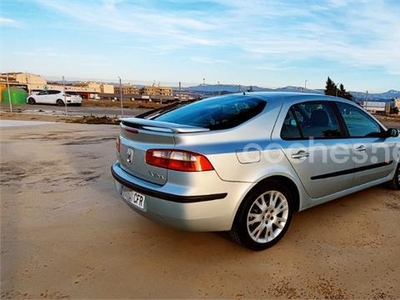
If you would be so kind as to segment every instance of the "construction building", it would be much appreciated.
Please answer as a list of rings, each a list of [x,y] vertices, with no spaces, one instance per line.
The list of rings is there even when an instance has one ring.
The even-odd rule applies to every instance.
[[[78,93],[85,99],[108,99],[117,100],[121,97],[120,85],[107,83],[87,82],[68,82],[64,83],[56,82],[49,82],[37,74],[17,72],[12,72],[8,73],[0,73],[0,98],[3,90],[8,86],[25,90],[28,94],[39,91],[44,89],[73,91]],[[131,84],[121,85],[123,100],[133,100],[152,101],[164,102],[175,101],[172,87],[155,86],[154,83],[152,86],[136,87]]]

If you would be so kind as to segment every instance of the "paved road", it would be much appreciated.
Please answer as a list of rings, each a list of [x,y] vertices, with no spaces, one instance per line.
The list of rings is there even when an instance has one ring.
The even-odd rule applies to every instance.
[[[15,120],[0,120],[0,127],[21,127],[32,126],[43,125],[47,125],[52,122],[31,121]]]

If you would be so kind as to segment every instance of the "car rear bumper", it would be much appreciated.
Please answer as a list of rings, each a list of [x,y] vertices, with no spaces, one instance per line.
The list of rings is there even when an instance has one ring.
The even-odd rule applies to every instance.
[[[114,177],[116,189],[125,203],[129,205],[133,210],[147,218],[166,225],[188,231],[223,231],[230,230],[232,225],[233,219],[238,205],[240,192],[248,186],[242,183],[229,183],[221,184],[222,187],[229,188],[229,193],[225,192],[208,194],[195,195],[183,194],[178,191],[174,193],[166,186],[159,186],[139,179],[125,172],[120,166],[118,162],[112,164],[111,171],[113,177]],[[138,193],[144,197],[144,203],[142,208],[136,206],[128,195]],[[233,199],[228,196],[236,194],[237,199]]]
[[[82,102],[82,100],[80,99],[71,98],[67,98],[66,101],[68,104],[81,104]]]

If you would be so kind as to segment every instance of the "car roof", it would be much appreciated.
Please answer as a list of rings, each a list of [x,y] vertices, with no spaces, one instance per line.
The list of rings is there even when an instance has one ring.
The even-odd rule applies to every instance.
[[[336,97],[328,96],[323,94],[313,93],[290,92],[252,92],[250,93],[244,93],[242,94],[253,96],[257,96],[262,98],[266,100],[280,99],[294,99],[298,100],[311,99],[324,99],[335,100],[339,99]]]
[[[338,102],[355,103],[350,100],[338,97],[323,94],[313,93],[289,92],[251,92],[247,93],[242,93],[242,95],[245,95],[259,98],[265,101],[269,102],[273,102],[277,101],[282,102],[289,104],[306,101],[333,101]]]

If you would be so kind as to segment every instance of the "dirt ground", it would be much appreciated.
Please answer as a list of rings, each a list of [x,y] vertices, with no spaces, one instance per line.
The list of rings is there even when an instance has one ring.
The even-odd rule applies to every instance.
[[[379,186],[296,214],[287,235],[275,246],[263,252],[252,252],[230,241],[224,234],[184,232],[161,226],[134,213],[117,196],[110,173],[110,166],[114,160],[114,142],[119,126],[78,124],[57,122],[38,125],[1,128],[1,299],[135,299],[139,298],[212,299],[230,298],[241,299],[285,299],[289,298],[316,299],[400,299],[400,293],[400,230],[400,193]]]

